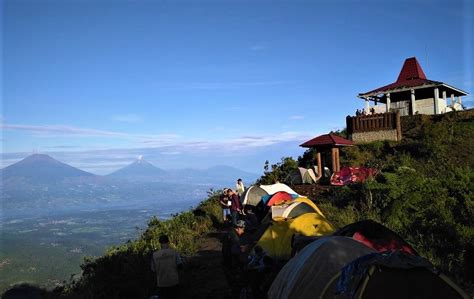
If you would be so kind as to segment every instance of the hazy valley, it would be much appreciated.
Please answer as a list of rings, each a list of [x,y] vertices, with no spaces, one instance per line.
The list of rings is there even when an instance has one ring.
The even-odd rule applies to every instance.
[[[246,180],[253,180],[258,176],[225,166],[219,166],[204,170],[178,170],[168,171],[160,169],[141,159],[108,176],[99,176],[79,170],[45,155],[32,155],[19,162],[1,170],[1,201],[2,207],[0,243],[0,292],[15,283],[28,282],[50,287],[69,279],[72,273],[80,273],[80,266],[85,256],[98,256],[103,254],[105,249],[115,244],[120,244],[135,238],[146,225],[148,220],[154,216],[164,219],[198,204],[206,195],[210,188],[220,188],[227,185],[231,187],[238,176]]]

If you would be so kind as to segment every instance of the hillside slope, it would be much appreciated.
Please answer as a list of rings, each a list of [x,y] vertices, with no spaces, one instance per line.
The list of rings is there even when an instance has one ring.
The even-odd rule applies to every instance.
[[[405,134],[402,142],[375,142],[346,149],[341,154],[342,165],[363,165],[379,168],[380,175],[366,183],[338,188],[303,187],[317,203],[327,217],[338,227],[363,219],[372,219],[385,225],[399,234],[421,254],[463,286],[468,293],[473,294],[474,272],[474,176],[474,159],[471,154],[474,140],[474,112],[468,111],[431,117],[417,116],[406,120],[404,127]],[[79,280],[72,281],[54,291],[50,296],[63,298],[110,297],[145,298],[154,292],[154,276],[149,270],[150,254],[157,245],[158,236],[163,233],[168,234],[174,247],[189,258],[189,271],[183,275],[184,294],[192,298],[210,298],[225,297],[225,280],[219,267],[219,245],[213,235],[201,239],[211,231],[221,228],[221,210],[218,204],[218,193],[214,193],[195,210],[182,213],[167,221],[161,221],[155,218],[149,221],[147,230],[136,240],[110,249],[104,256],[86,262],[82,265],[83,275]],[[303,166],[313,154],[309,151],[296,162],[290,158],[285,158],[270,171],[266,171],[261,180],[283,176],[295,166]]]

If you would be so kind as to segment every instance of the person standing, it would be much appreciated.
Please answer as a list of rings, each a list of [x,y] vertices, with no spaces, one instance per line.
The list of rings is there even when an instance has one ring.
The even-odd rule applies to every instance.
[[[243,272],[245,266],[244,262],[246,259],[246,254],[247,246],[242,244],[241,237],[245,231],[245,222],[242,220],[238,220],[236,224],[234,224],[232,228],[225,236],[222,241],[222,252],[224,271],[227,280],[231,289],[232,294],[235,296],[241,289],[245,285],[244,281]]]
[[[179,277],[178,270],[182,265],[182,260],[178,252],[170,248],[169,243],[169,239],[167,235],[161,235],[159,238],[159,242],[161,246],[160,250],[154,252],[152,258],[152,269],[156,274],[159,299],[175,298],[179,298]]]
[[[220,196],[219,201],[223,210],[223,221],[226,222],[228,217],[229,215],[230,217],[230,210],[231,202],[228,196],[227,197],[227,192],[228,188],[224,188],[223,191],[223,192]]]
[[[241,178],[239,178],[236,183],[236,191],[239,196],[240,197],[241,197],[245,190],[245,187]]]
[[[239,213],[241,213],[242,208],[239,197],[232,189],[229,189],[227,192],[228,198],[230,199],[231,203],[230,210],[232,222],[232,226],[233,224],[235,226],[237,223],[237,218]]]

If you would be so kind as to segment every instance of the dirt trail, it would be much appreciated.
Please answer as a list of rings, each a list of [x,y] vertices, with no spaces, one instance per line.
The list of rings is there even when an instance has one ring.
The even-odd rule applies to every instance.
[[[224,231],[217,231],[208,234],[201,239],[198,253],[187,260],[185,268],[180,272],[181,288],[181,298],[228,298],[231,296],[228,284],[225,277],[222,265],[221,248],[221,243],[220,241],[226,232]]]

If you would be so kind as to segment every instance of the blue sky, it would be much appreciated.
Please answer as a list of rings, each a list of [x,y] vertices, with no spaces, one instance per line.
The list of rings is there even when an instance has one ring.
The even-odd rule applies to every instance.
[[[206,167],[225,164],[260,173],[266,158],[275,163],[282,156],[297,156],[305,151],[297,146],[308,138],[345,127],[345,116],[364,106],[357,94],[395,81],[405,58],[416,56],[429,79],[441,81],[473,93],[473,30],[474,6],[471,1],[123,1],[11,1],[2,1],[2,104],[1,111],[2,141],[2,165],[6,166],[33,152],[48,153],[64,162],[100,174],[105,174],[129,163],[139,155],[162,168]],[[470,95],[463,100],[469,106],[474,106]]]

